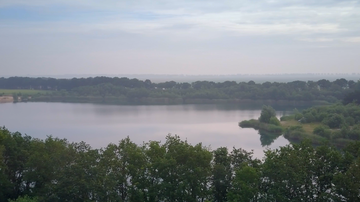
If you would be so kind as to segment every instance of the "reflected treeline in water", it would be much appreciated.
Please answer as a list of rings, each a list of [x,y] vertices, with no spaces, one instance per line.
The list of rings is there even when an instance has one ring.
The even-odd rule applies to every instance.
[[[200,112],[217,110],[215,111],[226,111],[247,110],[251,111],[256,114],[258,114],[258,112],[262,107],[265,103],[247,103],[237,104],[231,103],[233,104],[197,104],[175,105],[117,105],[95,104],[87,104],[87,108],[78,107],[73,109],[78,113],[95,113],[99,115],[111,115],[121,113],[125,114],[129,114],[140,113],[146,111],[153,111],[153,109],[157,109],[155,111],[165,110],[168,111],[196,111]],[[299,110],[304,109],[308,107],[300,107],[293,105],[277,105],[276,109],[279,116],[288,115],[293,112],[295,108]],[[84,106],[85,104],[76,104],[80,106]],[[314,105],[305,105],[309,107]]]
[[[0,116],[0,123],[12,130],[19,131],[23,131],[36,138],[45,139],[47,135],[53,135],[54,137],[65,138],[70,141],[80,142],[84,140],[95,148],[100,148],[106,146],[109,142],[116,143],[122,138],[131,137],[133,141],[139,144],[148,140],[164,141],[164,135],[171,133],[180,135],[183,138],[187,138],[189,142],[194,143],[201,142],[205,145],[211,145],[212,149],[224,146],[230,148],[234,146],[249,150],[254,150],[254,155],[259,158],[263,157],[263,148],[257,135],[258,131],[252,130],[240,130],[237,125],[238,121],[246,120],[260,117],[260,107],[255,110],[247,109],[238,109],[236,105],[216,105],[212,104],[200,105],[127,105],[123,106],[117,105],[86,104],[64,103],[40,103],[30,102],[28,103],[19,103],[15,104],[11,103],[0,105],[0,111],[7,116]],[[275,142],[277,146],[283,146],[289,143],[286,139],[278,138]],[[292,113],[292,108],[287,113]]]
[[[259,130],[258,133],[260,136],[260,140],[261,144],[263,147],[268,146],[270,146],[276,139],[282,135],[283,134],[275,133],[271,133],[263,130]]]
[[[211,109],[224,110],[260,110],[265,105],[269,105],[270,102],[272,104],[271,105],[276,111],[283,112],[291,111],[295,109],[301,110],[318,105],[314,102],[301,102],[303,103],[296,102],[292,102],[288,101],[284,102],[272,102],[262,101],[250,100],[247,102],[238,103],[210,104],[195,104],[191,105],[194,109],[199,110],[207,110]]]

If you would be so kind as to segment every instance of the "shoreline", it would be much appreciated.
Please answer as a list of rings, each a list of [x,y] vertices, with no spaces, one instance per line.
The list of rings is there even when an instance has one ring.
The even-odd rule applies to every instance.
[[[172,105],[195,104],[243,104],[266,105],[288,105],[296,107],[307,106],[323,105],[327,105],[332,104],[328,102],[320,100],[308,101],[284,100],[263,100],[241,99],[194,99],[172,98],[136,98],[130,99],[122,97],[105,97],[107,98],[99,97],[72,97],[50,96],[41,96],[37,97],[33,97],[30,99],[24,99],[17,102],[53,102],[76,103],[84,103],[103,104],[126,105]],[[12,96],[7,96],[12,98],[7,102],[14,102]]]
[[[0,103],[9,103],[14,102],[14,100],[13,96],[0,96]]]

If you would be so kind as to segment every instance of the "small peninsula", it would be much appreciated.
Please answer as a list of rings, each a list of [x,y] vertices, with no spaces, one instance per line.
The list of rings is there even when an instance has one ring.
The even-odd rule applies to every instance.
[[[350,103],[346,100],[348,96],[353,96],[356,94],[350,94],[344,99],[343,103],[339,103],[331,105],[313,107],[306,109],[301,112],[299,112],[296,108],[291,116],[282,116],[279,121],[274,110],[271,106],[263,106],[262,112],[258,120],[253,119],[240,122],[239,126],[243,128],[253,128],[260,131],[279,135],[283,134],[285,138],[292,142],[299,142],[306,139],[311,140],[313,144],[320,144],[327,141],[338,147],[343,147],[347,144],[353,141],[360,141],[360,107],[357,99],[353,99],[353,102]]]

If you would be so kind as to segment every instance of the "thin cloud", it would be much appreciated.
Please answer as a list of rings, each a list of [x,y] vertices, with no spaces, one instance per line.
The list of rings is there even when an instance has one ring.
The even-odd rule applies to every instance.
[[[342,39],[342,41],[352,43],[360,43],[360,37],[350,37]]]
[[[359,1],[315,0],[296,0],[282,1],[276,0],[242,1],[228,0],[220,1],[210,0],[206,1],[198,0],[153,0],[118,1],[112,0],[101,1],[89,0],[54,0],[50,1],[36,0],[1,0],[0,6],[0,58],[5,72],[21,72],[52,71],[47,67],[62,68],[55,71],[62,73],[87,70],[95,74],[101,71],[134,73],[146,71],[148,73],[191,73],[195,67],[197,73],[225,73],[229,74],[255,71],[288,72],[310,72],[319,67],[317,71],[329,72],[328,67],[334,67],[348,65],[340,71],[356,72],[360,61],[352,53],[359,52],[360,32],[360,8]],[[121,68],[116,68],[118,63],[122,63]],[[317,47],[327,47],[321,50]],[[219,69],[223,64],[227,66]],[[267,67],[274,67],[270,71]]]

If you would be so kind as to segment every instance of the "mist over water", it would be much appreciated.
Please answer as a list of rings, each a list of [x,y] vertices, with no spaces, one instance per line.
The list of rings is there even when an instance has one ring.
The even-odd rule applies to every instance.
[[[129,136],[132,141],[140,145],[151,140],[164,142],[168,134],[179,135],[182,140],[186,140],[193,145],[201,142],[204,146],[208,146],[213,150],[219,147],[242,148],[248,151],[254,150],[254,157],[263,158],[263,150],[270,148],[274,149],[289,143],[283,136],[275,137],[260,136],[259,132],[253,129],[243,129],[238,126],[239,121],[259,118],[262,106],[254,105],[156,105],[137,106],[86,104],[62,103],[7,103],[0,105],[1,116],[0,117],[0,125],[4,126],[13,132],[18,131],[36,138],[44,139],[49,135],[60,138],[65,138],[71,142],[78,142],[83,141],[89,144],[94,148],[106,147],[110,143],[117,144],[120,140]],[[292,112],[293,107],[286,107],[276,106],[278,117]]]

